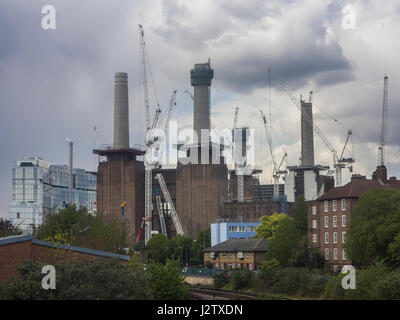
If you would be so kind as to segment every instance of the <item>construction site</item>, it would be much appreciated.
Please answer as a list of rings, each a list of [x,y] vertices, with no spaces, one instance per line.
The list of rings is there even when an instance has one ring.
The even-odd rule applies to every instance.
[[[232,133],[232,145],[212,142],[208,140],[190,144],[177,143],[174,148],[187,156],[179,158],[174,168],[166,167],[157,161],[147,161],[147,155],[157,151],[162,141],[151,133],[156,129],[163,129],[167,134],[175,105],[177,91],[173,90],[167,113],[163,116],[158,105],[152,114],[149,100],[150,80],[151,74],[143,28],[139,25],[142,71],[142,86],[146,119],[147,135],[144,147],[132,147],[129,142],[128,74],[123,72],[115,73],[114,88],[114,141],[112,146],[99,146],[92,152],[100,157],[97,174],[97,210],[107,221],[116,220],[126,223],[130,242],[148,241],[153,234],[163,234],[170,238],[182,235],[195,238],[200,231],[217,222],[259,222],[262,216],[269,215],[277,212],[288,213],[298,197],[303,196],[307,202],[314,200],[333,188],[342,185],[342,172],[345,168],[352,172],[355,159],[352,149],[352,130],[348,129],[344,145],[337,149],[330,143],[321,130],[313,121],[312,91],[306,101],[301,95],[299,100],[293,90],[286,82],[282,81],[279,85],[299,111],[299,119],[301,123],[301,155],[297,166],[285,166],[286,150],[282,158],[277,158],[273,151],[270,120],[261,110],[260,117],[265,130],[265,142],[270,152],[273,172],[271,184],[261,184],[258,175],[263,171],[254,167],[250,170],[245,170],[248,147],[249,128],[237,126],[239,108],[234,109],[233,125],[230,129]],[[212,105],[210,89],[215,74],[209,58],[207,62],[194,64],[193,68],[188,72],[193,92],[185,91],[193,100],[193,129],[200,138],[203,132],[211,129],[210,112]],[[332,166],[321,165],[314,161],[314,132],[333,155]],[[240,153],[241,162],[236,163],[232,166],[227,165],[224,156],[227,149]],[[193,154],[198,158],[205,147],[208,151],[206,155],[219,157],[219,163],[210,161],[193,163]]]

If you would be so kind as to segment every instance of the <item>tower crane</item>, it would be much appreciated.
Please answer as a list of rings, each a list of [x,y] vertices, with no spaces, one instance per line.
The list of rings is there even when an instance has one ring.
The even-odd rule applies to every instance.
[[[347,135],[346,141],[340,156],[339,158],[338,154],[336,150],[325,136],[317,125],[315,125],[310,117],[307,113],[304,113],[304,118],[307,122],[313,129],[332,154],[333,158],[333,165],[335,169],[336,181],[336,186],[342,186],[342,168],[349,166],[351,172],[352,168],[351,164],[355,162],[354,155],[353,157],[345,158],[343,157],[345,149],[349,141],[352,137],[352,130],[348,130]],[[290,87],[285,81],[281,81],[281,86],[283,87],[287,94],[294,104],[299,110],[301,113],[301,102],[298,101],[293,91]],[[312,98],[313,94],[311,90],[309,102],[312,102]]]
[[[380,141],[380,145],[378,149],[379,157],[379,165],[384,165],[385,161],[385,157],[384,150],[386,136],[387,128],[387,119],[388,97],[388,76],[385,75],[384,78],[383,98],[382,117],[381,132]]]
[[[235,160],[234,164],[235,166],[235,171],[237,178],[237,198],[238,202],[244,202],[244,176],[240,171],[240,174],[238,174],[238,169],[244,165],[242,164],[237,164]],[[232,130],[233,140],[235,140],[235,130],[238,129],[237,126],[238,117],[239,109],[240,108],[236,107],[235,110],[234,120]],[[237,143],[235,141],[234,146],[236,149]],[[243,138],[242,134],[240,138]],[[235,154],[236,156],[236,151]]]
[[[272,172],[273,178],[273,183],[274,187],[273,190],[273,194],[274,198],[278,197],[279,195],[279,180],[281,176],[287,174],[287,170],[282,170],[281,168],[284,161],[287,157],[287,153],[284,149],[284,154],[279,164],[276,161],[273,151],[272,147],[272,143],[271,132],[269,132],[268,127],[267,120],[265,115],[261,109],[260,112],[267,137],[268,144],[271,156],[272,161],[273,173]]]
[[[160,221],[161,231],[163,235],[167,236],[167,232],[166,227],[164,216],[161,199],[157,186],[155,186],[155,191],[157,207],[158,208],[159,216]]]

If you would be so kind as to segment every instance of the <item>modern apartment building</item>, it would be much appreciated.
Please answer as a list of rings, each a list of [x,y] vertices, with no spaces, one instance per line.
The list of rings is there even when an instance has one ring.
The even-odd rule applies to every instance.
[[[211,246],[216,245],[229,239],[247,239],[252,238],[256,235],[255,228],[261,223],[257,222],[223,222],[211,224]]]
[[[387,180],[387,170],[385,166],[378,166],[371,179],[366,179],[366,176],[353,175],[350,182],[343,186],[331,189],[326,193],[314,201],[308,202],[308,239],[311,246],[318,248],[320,253],[329,265],[331,270],[335,272],[340,271],[344,265],[349,265],[352,263],[344,247],[348,237],[348,228],[351,218],[351,213],[360,196],[368,190],[374,188],[384,188],[391,187],[400,189],[400,181],[393,177]]]
[[[68,200],[68,167],[65,165],[54,165],[40,158],[27,158],[29,159],[17,160],[12,171],[12,199],[9,206],[9,217],[12,223],[19,226],[24,233],[32,233],[35,228],[42,224],[45,217],[48,214],[54,213],[65,206]],[[74,169],[74,178],[73,201],[77,207],[85,207],[93,214],[96,210],[96,173],[90,172],[83,169]]]

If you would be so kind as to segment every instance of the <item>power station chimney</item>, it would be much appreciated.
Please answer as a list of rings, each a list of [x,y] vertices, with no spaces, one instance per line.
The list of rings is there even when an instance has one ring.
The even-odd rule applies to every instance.
[[[194,129],[197,134],[198,138],[200,142],[201,136],[201,129],[210,129],[210,88],[212,79],[214,75],[214,71],[210,66],[210,59],[208,62],[195,64],[194,68],[190,71],[191,80],[191,84],[194,88]]]
[[[313,119],[312,106],[312,102],[306,102],[301,100],[301,156],[301,166],[314,166],[314,149],[313,128]],[[307,118],[311,120],[311,124],[306,120]]]
[[[129,113],[128,90],[128,74],[123,72],[115,73],[114,94],[114,149],[129,149]]]

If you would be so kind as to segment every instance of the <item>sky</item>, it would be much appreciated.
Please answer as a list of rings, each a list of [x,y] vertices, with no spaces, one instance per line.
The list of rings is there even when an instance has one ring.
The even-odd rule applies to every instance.
[[[68,159],[67,137],[74,141],[74,166],[96,171],[98,159],[92,154],[96,141],[95,126],[102,143],[111,145],[113,138],[113,84],[115,72],[127,72],[129,76],[130,126],[130,144],[143,144],[145,128],[138,23],[143,25],[150,64],[158,99],[163,111],[167,108],[173,89],[177,89],[177,103],[172,116],[180,128],[191,127],[193,120],[193,102],[184,90],[194,91],[190,84],[190,70],[196,63],[210,61],[215,73],[211,89],[211,120],[213,128],[232,128],[235,108],[239,107],[238,125],[255,129],[256,165],[263,169],[260,179],[264,183],[271,183],[271,158],[259,110],[271,117],[273,148],[276,158],[281,159],[284,147],[288,152],[287,165],[297,165],[300,154],[300,113],[280,85],[283,80],[292,87],[298,98],[301,93],[306,100],[312,90],[315,123],[338,152],[342,150],[349,129],[353,130],[353,147],[345,152],[354,152],[356,161],[353,172],[370,177],[377,164],[381,128],[383,84],[384,75],[389,76],[389,89],[386,158],[389,176],[400,176],[400,127],[396,124],[400,116],[399,101],[400,69],[398,65],[400,18],[400,2],[396,0],[382,2],[370,0],[341,1],[295,0],[248,0],[135,1],[119,0],[30,0],[1,0],[0,8],[0,217],[6,217],[12,193],[11,171],[16,159],[36,156],[57,164],[66,164]],[[314,135],[316,163],[332,166],[332,154],[319,137]],[[42,7],[51,4],[56,10],[56,29],[44,30],[42,26]],[[349,5],[355,19],[348,23]],[[350,173],[345,169],[344,182],[349,181]],[[156,99],[153,93],[150,99],[154,107]]]

